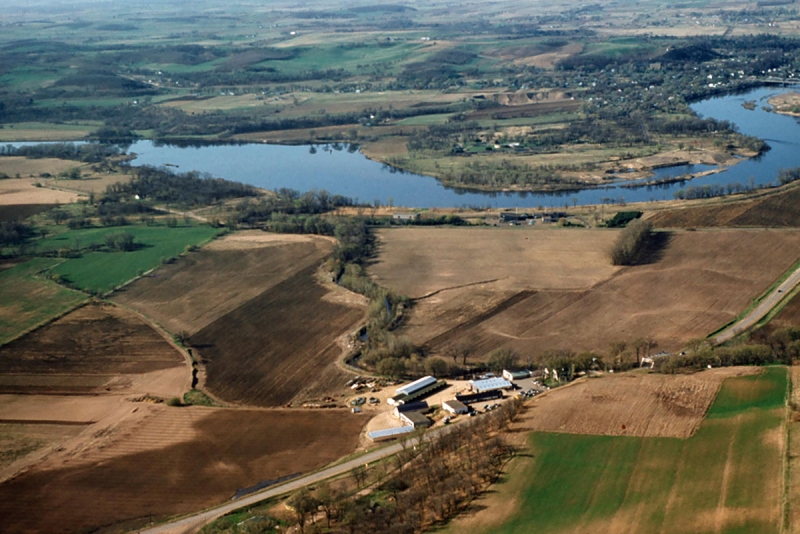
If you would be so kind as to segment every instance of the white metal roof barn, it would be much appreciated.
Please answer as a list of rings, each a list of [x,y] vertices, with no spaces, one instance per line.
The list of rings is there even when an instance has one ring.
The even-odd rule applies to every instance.
[[[470,390],[476,393],[481,393],[491,391],[512,388],[512,383],[502,378],[496,377],[482,380],[472,380],[468,382]]]

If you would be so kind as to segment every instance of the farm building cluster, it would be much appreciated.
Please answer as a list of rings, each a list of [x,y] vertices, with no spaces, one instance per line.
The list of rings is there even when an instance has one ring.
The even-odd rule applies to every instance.
[[[448,387],[448,383],[431,376],[425,376],[395,390],[395,395],[388,399],[387,403],[393,407],[393,415],[401,422],[403,426],[369,431],[366,436],[373,442],[385,441],[412,433],[415,429],[426,428],[434,424],[427,414],[434,408],[424,399]],[[506,390],[519,389],[512,381],[531,377],[530,371],[504,371],[503,376],[499,377],[491,374],[467,382],[465,390],[454,394],[453,398],[441,401],[441,408],[446,414],[444,421],[446,425],[453,417],[460,415],[474,415],[478,412],[470,406],[476,403],[502,399]],[[488,410],[492,407],[486,405],[483,409]]]
[[[530,225],[534,224],[536,220],[540,220],[543,223],[554,223],[560,220],[568,217],[568,213],[561,211],[546,212],[534,214],[515,212],[501,212],[497,221],[501,224],[518,225],[526,222]]]

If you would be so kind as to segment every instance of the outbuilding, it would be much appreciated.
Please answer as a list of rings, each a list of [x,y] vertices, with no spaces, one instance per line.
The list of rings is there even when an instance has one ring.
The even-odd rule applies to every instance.
[[[442,408],[446,411],[455,415],[464,414],[468,413],[469,409],[466,405],[461,402],[457,400],[453,399],[442,402]]]
[[[428,410],[429,407],[426,401],[419,401],[398,405],[394,410],[394,415],[399,418],[403,412],[404,413],[416,411],[418,412]]]
[[[367,437],[374,442],[387,441],[413,432],[414,428],[413,426],[403,426],[401,427],[384,429],[368,432]]]
[[[503,370],[502,377],[509,381],[520,380],[530,378],[532,374],[530,370],[519,371],[515,371]]]
[[[410,412],[404,412],[400,414],[400,420],[414,428],[425,428],[431,426],[432,422],[426,416],[419,412],[414,411]]]
[[[507,379],[496,377],[482,380],[472,380],[468,382],[470,391],[477,393],[481,393],[491,391],[508,389],[514,387]]]
[[[396,389],[396,395],[411,395],[418,391],[419,391],[436,383],[437,379],[432,376],[426,376],[404,386],[400,387]]]

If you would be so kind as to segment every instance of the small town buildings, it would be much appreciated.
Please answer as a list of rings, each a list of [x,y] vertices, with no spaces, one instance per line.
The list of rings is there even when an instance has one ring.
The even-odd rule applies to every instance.
[[[469,413],[469,409],[466,405],[461,402],[454,399],[452,400],[443,401],[442,406],[443,410],[456,415]]]
[[[509,381],[504,378],[495,377],[482,380],[472,380],[468,382],[469,390],[474,393],[481,393],[491,391],[507,389],[514,387]]]

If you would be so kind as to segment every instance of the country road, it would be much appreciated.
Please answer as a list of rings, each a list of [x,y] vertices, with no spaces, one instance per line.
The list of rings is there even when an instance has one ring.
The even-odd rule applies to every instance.
[[[800,283],[800,268],[798,268],[783,282],[762,300],[753,310],[740,320],[735,323],[715,336],[711,341],[715,344],[721,344],[731,339],[739,333],[750,328],[766,315],[792,290]]]
[[[238,509],[252,505],[280,495],[296,491],[304,487],[348,472],[361,465],[367,464],[390,456],[403,450],[403,443],[396,443],[387,447],[362,455],[357,458],[323,469],[319,471],[290,481],[280,485],[215,507],[190,516],[157,526],[140,530],[139,534],[187,534],[196,532],[205,525],[222,516]],[[447,431],[450,427],[443,427],[425,434],[425,438],[434,437]],[[412,447],[417,443],[417,439],[411,439],[405,447]]]

